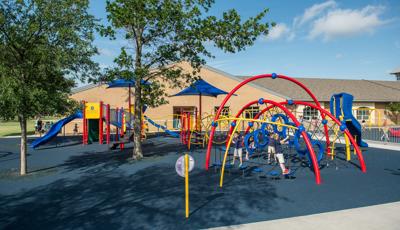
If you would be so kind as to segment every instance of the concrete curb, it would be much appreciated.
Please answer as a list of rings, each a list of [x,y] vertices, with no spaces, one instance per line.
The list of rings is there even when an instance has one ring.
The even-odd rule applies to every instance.
[[[274,220],[246,224],[221,227],[212,229],[224,230],[227,229],[250,229],[255,230],[259,229],[280,230],[284,229],[297,230],[307,229],[308,230],[317,230],[349,229],[378,230],[384,229],[386,230],[399,229],[400,218],[398,214],[400,211],[400,202],[384,204],[344,210],[311,215]]]

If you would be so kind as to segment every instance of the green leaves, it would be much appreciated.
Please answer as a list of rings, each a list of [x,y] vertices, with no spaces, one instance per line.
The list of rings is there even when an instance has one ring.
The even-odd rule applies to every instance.
[[[393,113],[400,113],[400,102],[392,102],[387,105],[387,109]]]
[[[207,13],[214,3],[214,0],[119,0],[108,1],[107,4],[108,19],[113,26],[101,29],[101,34],[114,40],[116,31],[123,31],[132,49],[122,49],[120,55],[115,61],[118,67],[106,70],[108,78],[125,78],[139,81],[143,79],[152,82],[151,89],[145,89],[142,93],[142,101],[150,105],[156,106],[167,102],[163,90],[166,86],[173,87],[181,87],[190,83],[199,78],[198,74],[201,66],[205,64],[205,57],[214,57],[204,44],[209,43],[226,52],[234,53],[243,50],[247,47],[253,45],[259,35],[267,35],[270,26],[275,24],[262,21],[268,12],[268,8],[253,17],[243,21],[236,10],[230,10],[217,17]],[[194,70],[186,72],[175,63],[188,62]]]
[[[95,29],[98,28],[97,22],[93,16],[87,13],[89,1],[85,0],[28,0],[24,1],[10,0],[0,2],[0,52],[0,65],[2,69],[0,83],[0,117],[12,118],[21,114],[28,118],[40,114],[61,114],[67,112],[75,104],[69,100],[70,89],[74,86],[74,79],[85,80],[96,77],[99,66],[90,59],[98,51],[92,44]]]

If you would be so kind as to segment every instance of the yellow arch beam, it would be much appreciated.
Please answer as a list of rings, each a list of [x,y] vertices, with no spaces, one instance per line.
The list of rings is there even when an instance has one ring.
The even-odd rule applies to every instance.
[[[273,124],[280,126],[283,126],[295,129],[297,129],[297,127],[280,123],[267,121],[255,119],[245,118],[222,118],[224,119],[219,119],[215,121],[224,120],[232,120],[239,121],[235,126],[232,133],[235,133],[237,130],[239,126],[240,122],[249,121],[264,123]],[[220,187],[224,186],[223,185],[224,174],[226,162],[227,157],[232,140],[234,135],[231,135],[229,139],[227,146],[226,144],[226,149],[224,155],[222,167],[221,171],[220,182]]]

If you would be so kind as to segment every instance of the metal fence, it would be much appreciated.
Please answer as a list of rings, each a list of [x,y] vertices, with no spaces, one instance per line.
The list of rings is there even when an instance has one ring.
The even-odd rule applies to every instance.
[[[363,129],[362,134],[362,138],[365,140],[379,141],[383,142],[400,143],[400,126],[393,126],[389,127],[368,127]]]

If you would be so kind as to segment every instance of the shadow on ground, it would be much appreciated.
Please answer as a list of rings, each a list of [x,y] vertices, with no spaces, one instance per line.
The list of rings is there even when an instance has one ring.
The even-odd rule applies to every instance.
[[[358,161],[353,155],[350,163],[344,160],[343,149],[337,149],[338,157],[332,161],[323,159],[321,172],[322,184],[316,186],[313,174],[308,167],[309,163],[306,158],[288,154],[287,165],[296,172],[293,180],[282,179],[274,180],[267,175],[271,171],[280,172],[279,165],[267,165],[262,156],[245,163],[250,167],[244,174],[236,165],[227,169],[223,188],[218,187],[220,174],[217,168],[213,168],[208,171],[204,170],[205,150],[195,150],[191,153],[196,162],[196,167],[190,175],[190,205],[191,215],[188,220],[184,218],[184,180],[176,174],[174,167],[176,159],[188,150],[179,144],[179,140],[165,137],[157,137],[143,143],[145,158],[141,161],[131,161],[131,145],[123,151],[107,151],[107,146],[94,144],[83,147],[75,145],[54,149],[44,149],[30,152],[29,160],[30,168],[35,170],[27,177],[14,177],[9,172],[0,177],[0,229],[196,229],[246,223],[298,216],[391,202],[400,200],[399,166],[400,157],[399,152],[369,148],[364,154],[367,164],[367,173],[363,174],[357,167]],[[3,148],[0,154],[0,167],[5,170],[17,168],[18,160],[14,160],[18,151],[17,140],[0,140],[0,144]],[[263,168],[263,177],[251,172],[254,167]],[[213,155],[212,161],[221,157]]]
[[[210,226],[217,226],[237,223],[237,216],[248,217],[256,210],[267,214],[274,209],[276,199],[287,199],[278,196],[273,186],[268,181],[244,183],[239,180],[229,180],[223,189],[218,189],[215,184],[220,175],[201,171],[193,174],[191,178],[191,217],[188,221],[184,218],[183,179],[178,177],[171,166],[165,164],[144,169],[132,175],[127,175],[123,172],[115,173],[105,172],[83,176],[76,180],[69,180],[63,179],[35,189],[13,195],[3,196],[0,203],[0,224],[7,229],[65,229],[92,228],[113,229],[121,228],[136,229],[175,229],[180,228],[191,229]],[[268,197],[268,199],[260,199],[260,197]],[[227,205],[232,202],[236,205]]]
[[[98,172],[98,170],[111,170],[117,168],[122,165],[129,163],[133,163],[134,161],[132,158],[133,146],[124,148],[124,150],[116,149],[117,150],[95,151],[97,152],[90,151],[86,151],[79,155],[74,155],[69,157],[64,163],[31,171],[31,173],[35,173],[50,170],[48,169],[62,168],[66,171],[81,170],[79,171],[93,170],[96,168],[95,172]],[[161,143],[156,143],[149,141],[142,144],[144,159],[160,157],[173,153],[177,154],[186,150],[185,146],[177,146],[169,144]],[[97,168],[101,165],[101,169]]]

